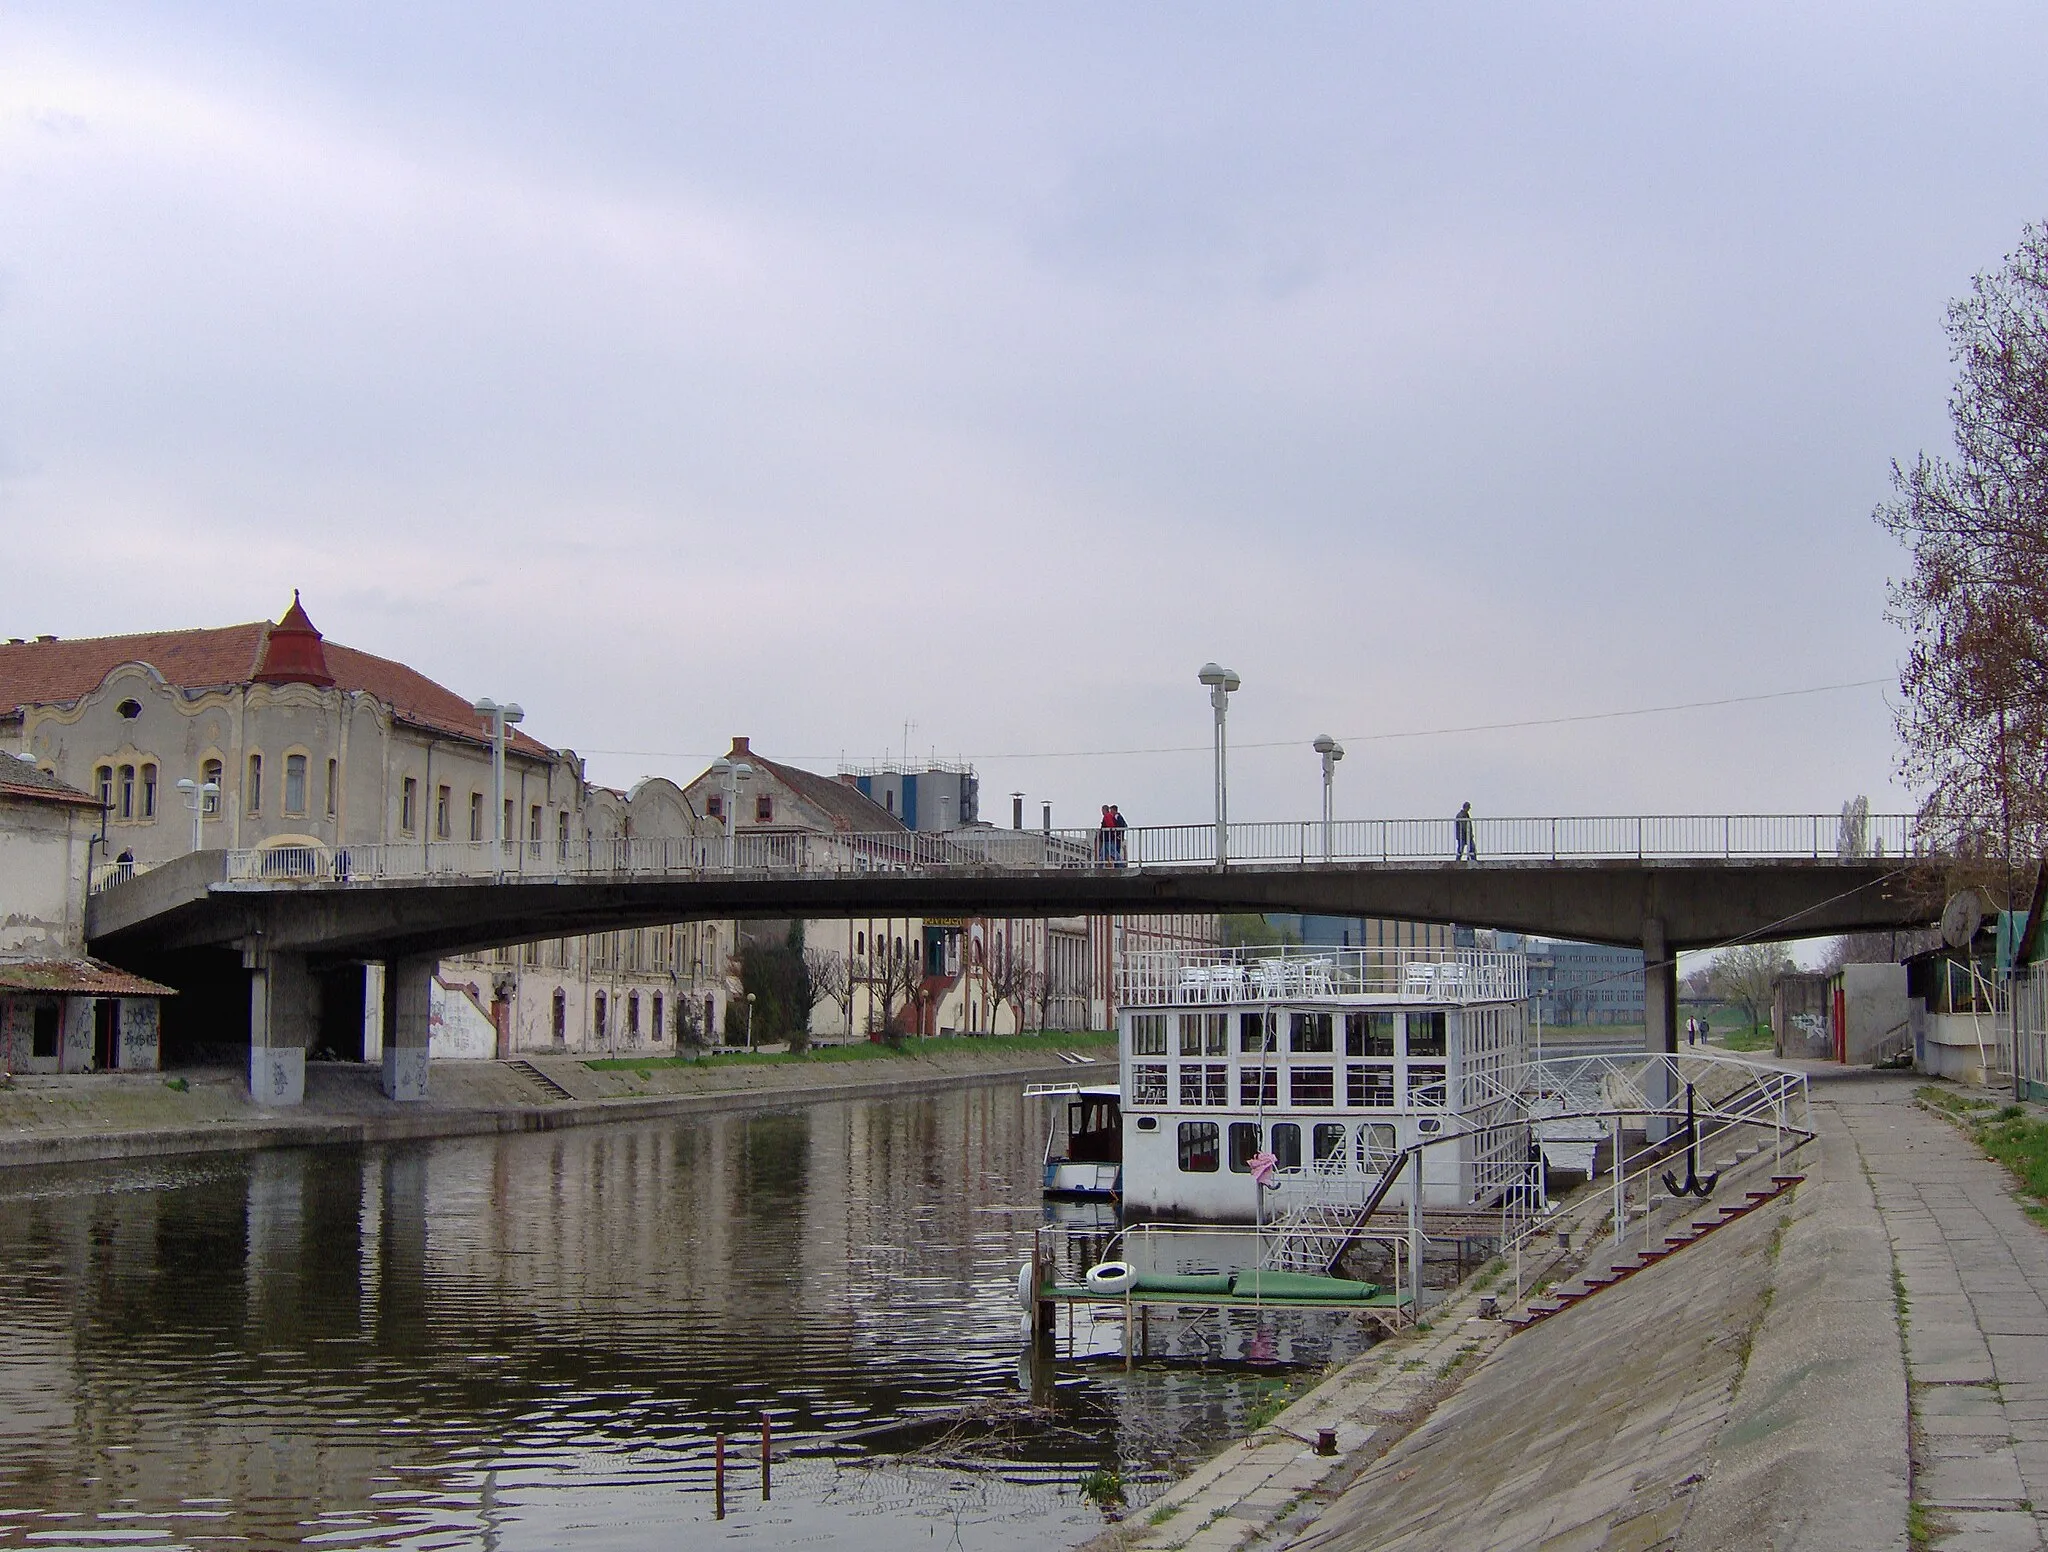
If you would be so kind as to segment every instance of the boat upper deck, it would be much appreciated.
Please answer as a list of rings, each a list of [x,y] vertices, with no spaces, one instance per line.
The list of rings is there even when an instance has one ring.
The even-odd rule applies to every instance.
[[[1124,1007],[1191,1007],[1317,999],[1375,1000],[1402,1004],[1431,1003],[1521,1002],[1527,995],[1526,961],[1522,953],[1444,947],[1309,947],[1290,945],[1232,949],[1143,951],[1126,955],[1118,975],[1118,998]]]

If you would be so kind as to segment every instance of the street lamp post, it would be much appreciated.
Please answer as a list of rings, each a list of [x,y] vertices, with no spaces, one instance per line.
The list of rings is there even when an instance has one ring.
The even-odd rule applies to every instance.
[[[1322,860],[1327,863],[1332,859],[1333,785],[1335,764],[1345,756],[1342,745],[1326,733],[1316,736],[1311,746],[1321,757],[1323,794],[1322,837]]]
[[[752,1033],[752,1024],[757,994],[753,992],[747,992],[745,996],[747,1010],[746,1025],[746,1034],[747,1048],[751,1052],[755,1046]]]
[[[500,704],[487,697],[473,703],[475,711],[489,719],[492,751],[492,797],[493,871],[502,872],[505,865],[504,844],[507,838],[504,809],[505,777],[505,754],[508,727],[523,721],[523,709],[515,703]]]
[[[192,851],[203,850],[203,818],[208,805],[218,799],[221,789],[219,783],[210,780],[201,785],[188,778],[180,778],[174,785],[184,796],[185,805],[192,814]]]
[[[739,785],[753,775],[753,768],[745,762],[736,762],[722,757],[712,764],[711,772],[720,779],[722,794],[725,866],[729,872],[735,865],[735,822]]]
[[[1227,866],[1227,767],[1226,720],[1229,695],[1240,687],[1241,680],[1237,674],[1211,661],[1199,669],[1198,680],[1210,688],[1210,701],[1214,714],[1215,810],[1216,814],[1215,865],[1220,870]]]

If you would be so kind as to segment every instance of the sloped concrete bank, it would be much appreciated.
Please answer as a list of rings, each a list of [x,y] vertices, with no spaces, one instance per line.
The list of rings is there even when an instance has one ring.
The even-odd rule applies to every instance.
[[[1063,1063],[1056,1052],[950,1052],[932,1059],[913,1052],[861,1061],[653,1069],[676,1086],[653,1092],[619,1092],[638,1080],[634,1071],[594,1072],[573,1058],[538,1058],[534,1063],[557,1089],[552,1103],[540,1098],[542,1089],[507,1064],[490,1062],[437,1065],[434,1098],[423,1105],[400,1105],[383,1098],[371,1069],[338,1064],[309,1066],[307,1104],[295,1113],[254,1108],[238,1075],[226,1072],[191,1074],[186,1091],[170,1090],[160,1075],[103,1075],[57,1080],[20,1079],[0,1097],[0,1168],[265,1149],[500,1134],[849,1099],[897,1097],[992,1082],[1085,1081],[1104,1070],[1096,1044],[1076,1043],[1074,1051],[1099,1058],[1095,1067]]]
[[[1908,1392],[1888,1241],[1853,1145],[1829,1107],[1815,1107],[1820,1139],[1796,1156],[1806,1181],[1787,1196],[1519,1334],[1477,1318],[1471,1292],[1439,1311],[1429,1328],[1388,1341],[1317,1388],[1253,1439],[1232,1447],[1094,1547],[1229,1552],[1248,1547],[1353,1552],[1507,1549],[1876,1549],[1908,1546]],[[1340,1458],[1316,1457],[1309,1444],[1324,1427],[1337,1429]]]

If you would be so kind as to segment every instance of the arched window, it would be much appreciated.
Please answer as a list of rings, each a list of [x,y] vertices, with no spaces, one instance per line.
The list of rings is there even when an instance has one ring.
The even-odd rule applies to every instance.
[[[627,1031],[630,1037],[637,1038],[640,1032],[640,994],[636,991],[629,994],[627,1014]]]
[[[111,808],[114,800],[113,782],[114,778],[113,768],[109,765],[100,765],[95,772],[95,783],[102,808]]]
[[[559,987],[553,992],[552,1003],[552,1036],[557,1043],[566,1039],[566,991]]]
[[[594,1019],[593,1028],[595,1036],[600,1040],[605,1039],[607,1027],[607,997],[605,992],[601,990],[595,994],[594,1005]]]
[[[157,805],[158,767],[153,763],[147,763],[141,766],[141,818],[152,821],[156,816]]]
[[[653,1041],[660,1042],[664,1039],[664,999],[662,994],[658,993],[653,995],[650,1022],[650,1033]]]
[[[855,957],[865,956],[866,948],[865,932],[857,932],[855,942]]]
[[[248,774],[246,796],[247,812],[252,816],[260,816],[262,808],[262,756],[253,752],[248,759]]]
[[[119,817],[125,820],[133,818],[135,814],[135,797],[136,775],[135,766],[123,764],[119,769]]]
[[[221,790],[224,784],[224,763],[218,759],[211,759],[204,762],[201,774],[201,786],[212,785],[216,791],[203,798],[203,812],[209,816],[217,815],[221,808]]]
[[[283,811],[286,815],[301,816],[306,812],[307,756],[303,754],[288,754],[285,759],[285,769]]]

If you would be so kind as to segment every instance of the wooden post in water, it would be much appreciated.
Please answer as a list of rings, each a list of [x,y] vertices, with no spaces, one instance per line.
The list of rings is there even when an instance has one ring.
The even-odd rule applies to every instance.
[[[722,1520],[725,1516],[725,1435],[721,1432],[715,1436],[714,1479],[715,1518]]]
[[[769,1501],[771,1489],[771,1461],[772,1425],[770,1415],[764,1411],[761,1416],[761,1497],[764,1502]]]

